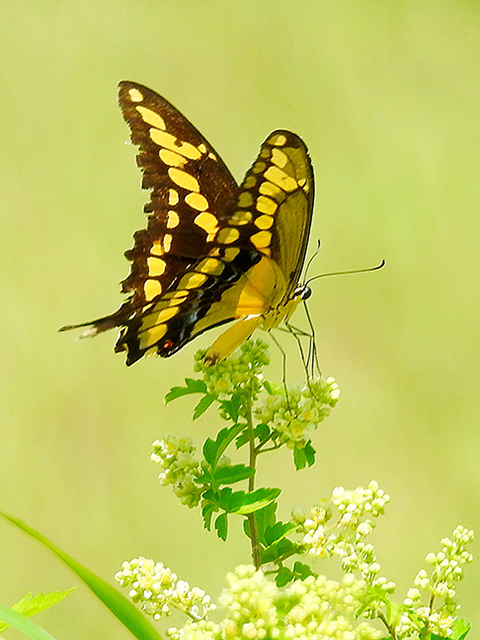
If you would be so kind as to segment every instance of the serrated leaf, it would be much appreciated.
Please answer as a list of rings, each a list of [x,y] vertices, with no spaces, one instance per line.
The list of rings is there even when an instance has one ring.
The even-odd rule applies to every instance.
[[[222,513],[216,518],[215,523],[215,527],[218,537],[224,541],[226,540],[228,532],[228,519],[226,513]]]
[[[297,579],[299,579],[302,581],[306,579],[307,577],[312,576],[317,577],[315,576],[319,575],[312,571],[310,566],[300,562],[296,561],[293,566],[293,571]]]
[[[309,440],[303,448],[294,448],[294,462],[296,470],[300,470],[308,466],[312,466],[315,461],[315,454],[316,452]]]
[[[305,468],[307,464],[307,461],[304,449],[302,447],[302,449],[295,447],[293,454],[294,462],[294,463],[296,470],[300,470]]]
[[[223,428],[217,435],[216,439],[207,438],[204,444],[203,451],[204,458],[212,468],[216,467],[218,461],[229,445],[235,438],[241,430],[245,428],[244,424],[237,423],[233,426]]]
[[[254,432],[255,437],[261,442],[268,439],[271,434],[271,430],[268,425],[264,423],[260,423],[255,427]]]
[[[305,456],[307,463],[307,464],[310,468],[315,462],[315,459],[316,451],[312,445],[310,439],[306,444],[304,448]]]
[[[208,409],[215,400],[215,396],[211,395],[205,395],[197,404],[194,409],[193,416],[193,420],[197,419]]]
[[[292,523],[283,523],[279,521],[274,524],[273,526],[269,526],[265,531],[265,539],[268,546],[276,542],[285,537],[291,532],[295,530],[296,526]]]
[[[232,484],[251,477],[255,474],[255,469],[246,466],[242,464],[237,464],[224,467],[220,467],[215,470],[214,477],[215,482],[219,485]]]
[[[153,627],[128,599],[107,583],[51,542],[44,536],[19,519],[0,511],[0,515],[48,548],[80,577],[91,590],[128,630],[139,640],[161,640],[161,637]],[[31,620],[22,616],[25,621],[34,624]],[[10,620],[5,618],[4,621],[13,624]],[[39,640],[46,636],[37,636]],[[15,612],[15,616],[21,615]]]
[[[185,378],[186,387],[178,386],[172,387],[168,393],[166,394],[164,399],[166,404],[182,396],[197,393],[207,393],[207,388],[205,382],[201,380],[197,380],[189,378]]]
[[[265,564],[275,562],[282,562],[299,552],[300,546],[287,538],[284,538],[262,550],[261,553],[261,558],[262,564]]]
[[[241,396],[237,395],[233,395],[230,400],[224,400],[220,402],[222,412],[226,418],[231,420],[236,424],[240,416],[239,411],[242,400]]]
[[[278,587],[284,587],[294,579],[294,575],[292,571],[286,567],[281,567],[276,576],[275,577],[275,582]]]
[[[210,531],[211,527],[211,521],[213,514],[214,513],[216,509],[215,505],[211,503],[207,503],[202,509],[202,515],[204,524],[204,528],[209,531]]]
[[[62,591],[57,591],[46,594],[42,593],[32,596],[30,592],[16,604],[12,605],[11,609],[25,616],[32,616],[56,604],[64,599],[69,594],[74,591],[76,587]],[[10,625],[2,623],[0,623],[0,633],[3,633]]]

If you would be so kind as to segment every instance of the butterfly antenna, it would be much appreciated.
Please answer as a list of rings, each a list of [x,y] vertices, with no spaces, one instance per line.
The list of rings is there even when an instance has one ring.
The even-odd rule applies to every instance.
[[[386,263],[383,258],[381,262],[378,266],[362,269],[345,271],[331,272],[323,274],[318,275],[311,278],[304,285],[307,286],[313,281],[323,277],[329,276],[346,275],[372,272],[383,268]]]
[[[319,253],[321,248],[321,242],[318,238],[317,241],[317,246],[314,252],[310,258],[309,258],[305,267],[305,278],[306,278],[311,265]]]

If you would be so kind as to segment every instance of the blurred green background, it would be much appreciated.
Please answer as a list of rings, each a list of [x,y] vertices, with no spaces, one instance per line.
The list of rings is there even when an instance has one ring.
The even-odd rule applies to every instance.
[[[281,517],[296,503],[309,505],[338,485],[353,487],[375,478],[393,499],[374,536],[383,574],[396,581],[400,600],[429,553],[459,522],[480,532],[479,357],[480,177],[480,4],[474,1],[252,0],[18,0],[0,5],[1,107],[0,221],[1,237],[0,340],[1,508],[20,517],[111,582],[122,561],[140,555],[164,561],[183,578],[218,595],[227,570],[249,561],[249,549],[233,519],[231,538],[224,544],[202,530],[198,513],[181,507],[170,491],[157,485],[158,468],[149,461],[151,442],[166,433],[191,433],[200,441],[212,432],[213,413],[191,426],[191,398],[164,407],[162,396],[192,372],[192,353],[213,341],[212,331],[169,360],[148,359],[126,369],[122,356],[113,354],[114,333],[76,343],[73,334],[56,334],[57,327],[114,312],[122,300],[117,283],[129,272],[123,252],[131,246],[133,232],[144,225],[142,191],[127,128],[116,104],[116,83],[124,79],[143,83],[166,96],[205,134],[240,181],[267,133],[282,126],[303,136],[315,165],[317,193],[311,252],[318,237],[323,245],[312,272],[369,267],[386,258],[387,268],[374,274],[323,279],[315,283],[311,302],[323,372],[336,378],[342,391],[340,404],[314,437],[319,463],[311,470],[295,472],[288,453],[278,455],[263,476],[264,483],[284,486]],[[0,602],[10,605],[30,590],[34,592],[66,588],[79,582],[47,551],[5,523],[0,523]],[[130,636],[81,584],[74,595],[36,619],[58,638],[119,640]],[[479,596],[480,560],[476,560],[459,589],[464,604],[461,614],[480,628]],[[290,380],[303,379],[295,348],[287,338]],[[270,378],[280,380],[279,357],[274,351]]]

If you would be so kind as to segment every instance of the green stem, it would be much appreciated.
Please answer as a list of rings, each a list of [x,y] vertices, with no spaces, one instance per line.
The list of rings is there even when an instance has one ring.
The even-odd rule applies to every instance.
[[[390,624],[387,619],[383,612],[379,610],[377,613],[378,617],[385,625],[392,639],[393,640],[397,640],[397,636],[395,631],[395,627]]]
[[[246,418],[248,427],[249,443],[249,466],[256,471],[256,465],[257,453],[255,448],[254,433],[252,410],[252,398],[250,394],[246,403]],[[255,513],[251,513],[247,515],[249,523],[253,563],[257,570],[261,568],[260,551]],[[248,489],[249,492],[253,492],[255,485],[255,473],[249,478]]]

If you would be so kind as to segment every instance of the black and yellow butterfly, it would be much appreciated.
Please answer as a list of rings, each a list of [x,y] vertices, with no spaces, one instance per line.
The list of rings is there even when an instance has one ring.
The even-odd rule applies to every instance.
[[[288,131],[278,130],[269,135],[239,187],[219,156],[192,124],[167,101],[152,90],[133,82],[120,82],[119,103],[126,121],[131,129],[131,139],[140,149],[137,160],[143,174],[142,188],[151,190],[151,199],[144,209],[149,214],[147,228],[134,233],[134,247],[124,254],[132,262],[130,273],[122,284],[122,290],[130,296],[114,314],[86,323],[64,327],[60,330],[89,326],[83,335],[94,335],[114,327],[122,327],[115,346],[115,352],[127,351],[126,365],[131,365],[144,355],[154,353],[167,358],[206,330],[233,320],[239,320],[217,339],[207,351],[206,360],[213,363],[222,360],[247,339],[258,326],[268,331],[289,318],[300,301],[309,295],[308,287],[299,285],[311,225],[314,194],[313,170],[305,144],[298,136]]]

